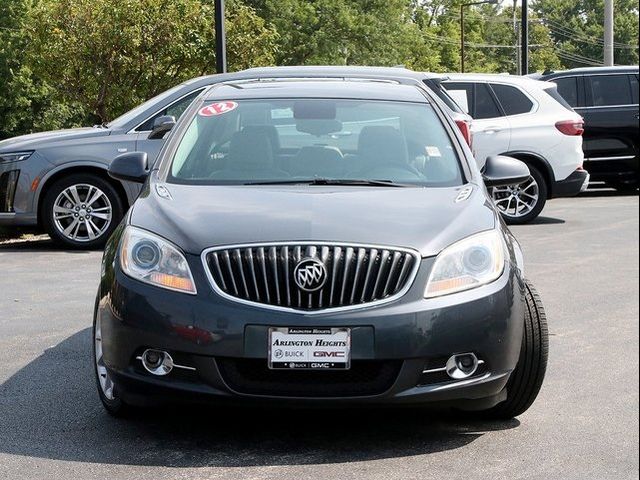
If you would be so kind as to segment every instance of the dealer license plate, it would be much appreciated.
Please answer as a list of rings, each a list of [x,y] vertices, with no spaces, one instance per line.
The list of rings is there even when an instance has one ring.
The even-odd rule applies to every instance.
[[[305,328],[285,327],[285,328],[269,328],[269,348],[268,367],[274,369],[350,369],[350,328]]]

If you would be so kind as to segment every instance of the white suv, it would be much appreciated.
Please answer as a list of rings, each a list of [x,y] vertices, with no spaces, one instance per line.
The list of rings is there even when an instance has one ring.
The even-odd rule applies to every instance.
[[[473,152],[481,168],[487,157],[493,155],[508,155],[524,161],[530,168],[531,178],[523,184],[500,188],[494,188],[492,193],[496,204],[508,223],[526,223],[539,216],[548,198],[575,195],[587,188],[589,175],[582,167],[584,158],[582,148],[583,119],[559,95],[554,84],[517,76],[490,74],[449,74],[445,86],[455,101],[474,118],[471,129]]]

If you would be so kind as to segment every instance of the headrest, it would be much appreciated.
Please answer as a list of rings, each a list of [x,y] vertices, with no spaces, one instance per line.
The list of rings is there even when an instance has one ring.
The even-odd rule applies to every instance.
[[[234,169],[256,168],[256,169],[273,167],[273,152],[271,143],[267,134],[258,132],[247,131],[246,127],[241,131],[236,133],[232,136],[230,144],[229,153],[227,157],[227,168]]]
[[[367,126],[361,129],[358,140],[358,157],[367,164],[395,164],[399,163],[406,164],[408,161],[408,155],[406,143],[402,135],[396,128],[389,126]]]
[[[274,151],[275,154],[280,148],[280,141],[278,132],[275,126],[271,125],[265,125],[258,124],[254,125],[246,125],[243,129],[243,131],[250,133],[253,135],[266,135],[269,140]]]

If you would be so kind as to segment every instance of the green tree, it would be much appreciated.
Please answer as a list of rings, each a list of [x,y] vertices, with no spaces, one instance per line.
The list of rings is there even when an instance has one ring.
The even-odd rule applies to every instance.
[[[513,7],[507,7],[500,10],[490,17],[484,17],[488,19],[485,29],[484,40],[487,44],[500,46],[492,48],[488,48],[484,51],[487,56],[492,59],[492,71],[499,72],[507,72],[513,74],[519,73],[520,35],[521,8],[517,7],[515,26],[513,20]],[[529,71],[552,69],[561,68],[561,62],[555,52],[553,40],[548,27],[538,20],[533,11],[530,15],[529,36]],[[512,45],[512,47],[505,47],[505,45]]]
[[[28,50],[30,66],[36,74],[54,88],[56,99],[63,105],[75,107],[83,116],[94,115],[97,122],[104,122],[129,109],[146,99],[180,82],[195,76],[213,73],[215,62],[215,45],[212,3],[195,0],[41,0],[32,12],[27,32],[31,39]],[[276,33],[251,9],[236,0],[228,3],[228,61],[231,69],[240,69],[252,66],[273,64]]]
[[[467,71],[495,73],[518,73],[517,35],[513,20],[513,8],[488,5],[465,7],[464,25],[465,33],[465,62]],[[420,1],[416,0],[417,19],[424,34],[434,42],[433,48],[439,52],[443,71],[460,71],[460,0],[434,0]],[[534,68],[544,67],[557,68],[560,63],[552,48],[552,40],[549,29],[534,18],[531,24],[529,38],[532,46],[530,50],[530,65]],[[516,29],[520,27],[520,13],[519,8],[516,12]]]
[[[327,64],[332,65],[391,65],[404,64],[413,68],[430,69],[439,64],[438,53],[428,47],[413,17],[413,1],[406,0],[246,0],[266,21],[274,25],[279,34],[276,61],[281,65]]]
[[[30,24],[31,0],[2,0],[0,4],[0,139],[34,131],[56,129],[76,124],[82,121],[85,116],[81,111],[56,99],[54,90],[31,71],[26,50],[30,39],[25,27]]]
[[[22,27],[26,22],[29,10],[27,0],[5,0],[0,3],[0,140],[33,129],[34,109],[46,96],[46,89],[44,90],[34,81],[28,68],[24,66],[24,52],[26,41]]]
[[[24,99],[19,96],[16,87],[17,81],[16,77],[21,65],[19,53],[24,46],[19,34],[22,22],[26,14],[27,6],[23,0],[7,0],[0,3],[0,139],[10,135],[12,131],[16,129],[19,119],[15,116],[23,106]]]
[[[461,64],[460,0],[429,0],[416,2],[416,7],[422,20],[420,24],[423,33],[432,43],[432,48],[439,52],[442,71],[459,71]],[[499,64],[498,60],[487,47],[486,37],[492,34],[495,18],[498,13],[498,8],[494,6],[486,6],[482,8],[475,6],[470,6],[464,8],[465,57],[466,71],[475,71],[488,72],[497,71]]]
[[[558,54],[562,59],[564,66],[570,68],[603,62],[603,42],[604,2],[600,0],[536,0],[532,5],[533,10],[550,31]],[[638,64],[638,35],[639,5],[638,0],[614,0],[614,20],[615,64]]]

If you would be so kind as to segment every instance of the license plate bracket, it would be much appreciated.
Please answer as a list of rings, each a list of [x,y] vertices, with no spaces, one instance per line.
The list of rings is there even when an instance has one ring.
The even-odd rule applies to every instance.
[[[269,328],[268,343],[269,348],[268,357],[268,368],[273,369],[326,370],[346,370],[350,368],[351,360],[350,344],[351,340],[351,329],[344,327],[274,327]]]

